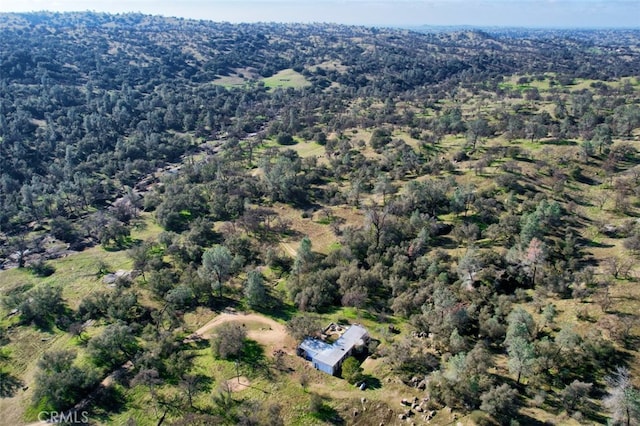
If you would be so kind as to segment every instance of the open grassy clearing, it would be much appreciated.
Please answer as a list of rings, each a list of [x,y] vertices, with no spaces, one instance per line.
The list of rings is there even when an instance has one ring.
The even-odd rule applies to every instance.
[[[287,148],[293,149],[300,157],[305,158],[313,156],[317,157],[320,162],[326,161],[326,156],[325,158],[326,151],[324,146],[317,143],[313,141],[303,141]]]
[[[338,241],[329,224],[319,223],[324,217],[321,212],[319,220],[314,220],[312,217],[304,218],[299,210],[295,209],[283,204],[276,204],[274,207],[280,218],[288,221],[295,237],[285,238],[281,244],[286,253],[291,256],[295,256],[296,251],[303,236],[307,236],[313,241],[313,250],[323,254],[327,254],[333,244]],[[345,208],[335,209],[329,209],[331,215],[342,217],[347,214]]]
[[[242,76],[236,74],[236,75],[225,76],[221,76],[212,82],[213,84],[221,86],[228,88],[234,88],[243,87],[247,84],[247,80]]]
[[[114,271],[121,269],[130,269],[132,263],[124,251],[105,251],[101,246],[96,246],[79,253],[72,254],[66,257],[50,262],[57,270],[52,276],[43,278],[33,275],[30,271],[23,269],[13,269],[0,272],[2,284],[1,291],[5,295],[13,289],[24,286],[49,285],[60,286],[63,290],[63,296],[70,308],[75,309],[83,298],[94,291],[106,288],[98,274],[99,265],[103,262]]]
[[[301,88],[309,86],[310,84],[303,75],[291,69],[286,69],[280,71],[272,76],[261,80],[264,82],[265,86],[272,90],[279,88]]]

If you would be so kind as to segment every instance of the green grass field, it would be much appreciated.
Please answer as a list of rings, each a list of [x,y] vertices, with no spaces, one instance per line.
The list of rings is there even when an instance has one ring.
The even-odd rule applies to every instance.
[[[292,69],[286,69],[281,71],[270,77],[263,79],[265,86],[272,90],[279,88],[301,88],[306,87],[312,85],[306,79],[303,75],[297,72]]]

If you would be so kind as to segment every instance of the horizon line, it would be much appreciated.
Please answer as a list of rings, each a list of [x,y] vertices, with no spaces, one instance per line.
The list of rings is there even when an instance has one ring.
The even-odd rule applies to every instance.
[[[539,25],[524,26],[520,25],[482,24],[428,24],[430,23],[408,25],[404,24],[343,23],[335,21],[307,21],[285,20],[281,21],[267,20],[238,21],[220,20],[209,18],[198,18],[160,13],[151,13],[140,11],[102,11],[93,9],[77,10],[66,10],[62,11],[47,9],[19,11],[0,11],[0,15],[5,15],[68,14],[89,14],[113,16],[128,15],[139,15],[143,16],[192,21],[197,22],[226,23],[235,25],[258,24],[324,24],[353,27],[387,28],[411,30],[432,29],[447,30],[463,29],[478,30],[530,30],[563,31],[571,30],[584,31],[640,31],[640,24],[636,27],[631,26],[587,25],[583,26],[577,25],[569,25],[565,26],[551,25],[547,26]]]

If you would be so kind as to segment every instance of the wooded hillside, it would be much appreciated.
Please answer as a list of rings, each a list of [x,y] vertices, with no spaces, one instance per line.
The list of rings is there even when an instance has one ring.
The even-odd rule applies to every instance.
[[[130,14],[0,14],[0,316],[0,413],[14,425],[36,421],[40,412],[68,411],[81,401],[91,424],[427,424],[588,424],[640,422],[639,357],[640,153],[640,31],[491,30],[429,33],[325,24],[227,24]],[[331,322],[364,324],[373,338],[366,351],[350,361],[342,379],[321,374],[296,355],[296,343]],[[348,383],[364,382],[364,392]]]

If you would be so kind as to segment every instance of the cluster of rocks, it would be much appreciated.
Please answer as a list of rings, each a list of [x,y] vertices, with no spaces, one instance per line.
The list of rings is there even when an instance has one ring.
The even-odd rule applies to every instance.
[[[402,399],[401,404],[403,408],[407,408],[405,412],[399,414],[398,417],[401,420],[407,420],[415,416],[420,416],[423,421],[429,423],[436,413],[435,410],[430,410],[426,407],[429,401],[429,397],[422,398],[420,401],[416,396],[412,399]]]
[[[124,282],[129,281],[129,282],[133,280],[140,275],[140,271],[136,270],[127,271],[123,270],[118,270],[118,271],[104,275],[103,279],[103,283],[104,283],[110,286],[115,286],[119,282]]]
[[[425,376],[425,378],[421,378],[416,376],[413,376],[406,384],[411,387],[418,388],[416,389],[422,390],[426,390],[428,384],[428,380]]]
[[[425,332],[421,332],[415,331],[410,335],[414,338],[428,338],[429,336],[429,334]]]
[[[362,410],[363,412],[366,411],[367,408],[366,407],[367,399],[364,397],[363,396],[360,400],[362,406]],[[353,417],[357,417],[360,413],[360,411],[356,408],[354,408],[352,413]]]
[[[21,262],[25,267],[40,262],[62,258],[95,245],[96,241],[89,237],[79,239],[71,243],[65,243],[48,234],[42,236],[36,237],[28,242],[28,246],[20,250],[9,251],[7,243],[8,237],[0,232],[0,265],[0,270],[19,267]],[[43,231],[45,229],[40,225],[30,224],[30,229],[35,232]]]

